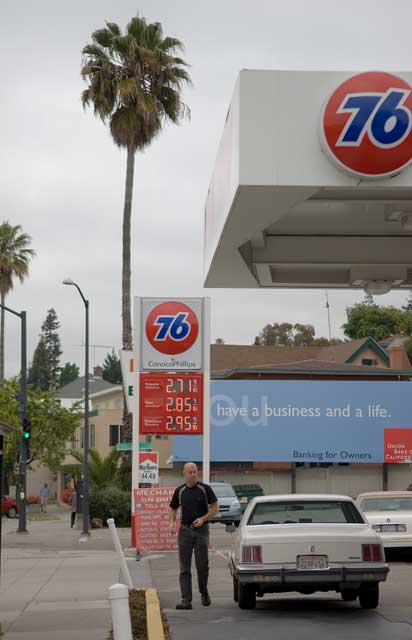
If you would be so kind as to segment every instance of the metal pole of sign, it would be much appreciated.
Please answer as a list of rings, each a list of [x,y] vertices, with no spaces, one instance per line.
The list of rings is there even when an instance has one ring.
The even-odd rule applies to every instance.
[[[203,313],[203,376],[204,394],[203,403],[204,407],[203,412],[203,468],[202,479],[204,483],[209,483],[210,479],[210,299],[205,297],[202,301]]]

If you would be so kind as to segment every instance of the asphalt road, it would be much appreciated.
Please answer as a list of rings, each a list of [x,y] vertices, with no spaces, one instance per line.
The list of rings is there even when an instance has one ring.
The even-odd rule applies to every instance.
[[[340,595],[332,592],[324,594],[320,593],[304,596],[296,593],[284,594],[270,594],[258,599],[256,609],[251,611],[241,611],[232,599],[232,583],[227,564],[227,555],[231,542],[231,534],[227,533],[222,525],[212,525],[211,529],[210,578],[211,608],[203,608],[198,599],[194,575],[194,599],[192,611],[176,611],[175,605],[179,600],[177,559],[176,554],[159,554],[150,560],[153,579],[158,590],[161,603],[171,627],[172,635],[176,640],[248,640],[293,640],[303,637],[307,640],[328,640],[332,638],[339,640],[412,640],[412,558],[389,556],[391,570],[387,582],[381,586],[381,596],[379,608],[373,612],[360,609],[358,602],[350,603],[343,602]]]

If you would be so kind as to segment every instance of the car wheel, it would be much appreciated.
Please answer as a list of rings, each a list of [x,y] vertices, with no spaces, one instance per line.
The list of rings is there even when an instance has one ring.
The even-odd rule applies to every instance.
[[[17,516],[17,510],[14,506],[10,507],[7,513],[7,516],[10,518],[16,518]]]
[[[235,520],[237,521],[233,521],[235,522],[233,523],[235,527],[239,527],[240,523],[240,522],[239,520]]]
[[[379,584],[377,583],[369,586],[361,587],[359,595],[360,606],[364,609],[373,609],[377,607],[379,603]]]
[[[253,586],[248,584],[242,585],[239,581],[238,586],[238,604],[240,609],[254,609],[256,605],[256,592]]]
[[[359,594],[359,591],[355,589],[347,589],[343,591],[342,590],[341,595],[342,599],[346,602],[354,601],[358,598]]]
[[[238,593],[239,585],[238,581],[234,576],[233,578],[233,598],[235,602],[238,602]]]

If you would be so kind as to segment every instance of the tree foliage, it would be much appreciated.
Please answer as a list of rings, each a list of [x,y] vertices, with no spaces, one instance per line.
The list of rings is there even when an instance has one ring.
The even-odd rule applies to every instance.
[[[0,302],[4,306],[6,297],[13,288],[15,279],[23,282],[28,273],[30,259],[35,256],[35,251],[30,248],[31,238],[28,234],[22,232],[22,227],[19,225],[11,225],[8,221],[4,221],[0,226]],[[0,384],[4,377],[4,346],[5,324],[5,310],[1,307],[0,318]]]
[[[346,309],[347,317],[347,321],[343,326],[344,334],[352,339],[371,337],[377,341],[391,335],[402,333],[410,334],[412,330],[412,313],[398,309],[392,306],[384,307],[380,307],[376,305],[356,304]]]
[[[115,449],[110,452],[106,457],[102,457],[95,449],[89,449],[89,473],[91,486],[101,489],[115,483],[118,469],[118,465],[121,455],[121,453]],[[82,464],[84,459],[83,453],[75,450],[71,451],[71,455]]]
[[[103,363],[103,379],[113,384],[122,384],[122,374],[120,360],[116,355],[113,348],[112,352],[107,354],[105,359]]]
[[[402,306],[402,310],[408,312],[412,312],[412,291],[409,291],[409,294],[407,299],[405,303],[406,304]]]
[[[27,402],[27,414],[32,423],[29,464],[35,461],[45,465],[54,473],[58,470],[67,452],[67,444],[81,420],[82,414],[79,406],[75,405],[70,409],[62,408],[57,390],[45,390],[29,388]],[[0,388],[0,420],[10,425],[20,427],[19,404],[18,400],[20,388],[16,381],[5,381]],[[20,438],[20,434],[14,433],[6,438],[5,455],[5,470],[10,474],[17,459]]]
[[[66,362],[61,369],[59,379],[59,386],[62,387],[76,380],[79,376],[80,371],[78,366],[74,363]]]
[[[340,340],[334,339],[330,341],[323,337],[315,338],[315,330],[313,326],[309,324],[304,324],[298,323],[294,324],[286,322],[284,323],[275,323],[272,325],[269,324],[264,327],[259,335],[255,339],[254,345],[265,345],[298,347],[307,346],[326,346],[330,344],[338,344]]]
[[[215,344],[221,345],[225,344],[225,340],[223,338],[219,338],[219,337],[215,339]]]
[[[28,381],[32,386],[45,390],[58,387],[60,382],[60,357],[62,353],[60,338],[58,332],[60,325],[54,308],[48,310],[46,318],[42,325],[39,342],[34,353],[32,364],[29,370],[28,377]]]

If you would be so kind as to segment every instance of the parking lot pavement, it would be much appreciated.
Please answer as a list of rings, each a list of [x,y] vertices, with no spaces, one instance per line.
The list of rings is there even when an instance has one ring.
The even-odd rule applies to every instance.
[[[196,586],[196,573],[193,566],[193,611],[176,611],[175,606],[180,599],[178,583],[178,561],[176,553],[156,554],[150,561],[153,582],[159,593],[161,605],[165,612],[174,638],[178,640],[211,640],[252,640],[257,637],[261,640],[290,640],[304,635],[305,639],[333,638],[340,640],[410,640],[412,635],[412,563],[392,561],[388,581],[381,586],[381,603],[376,611],[363,611],[357,603],[344,603],[338,594],[331,592],[325,594],[317,593],[310,596],[303,596],[296,593],[267,595],[258,601],[256,609],[251,611],[241,611],[232,599],[232,583],[227,564],[227,557],[232,535],[227,533],[222,525],[211,525],[210,579],[209,583],[212,605],[206,608],[201,605]]]

